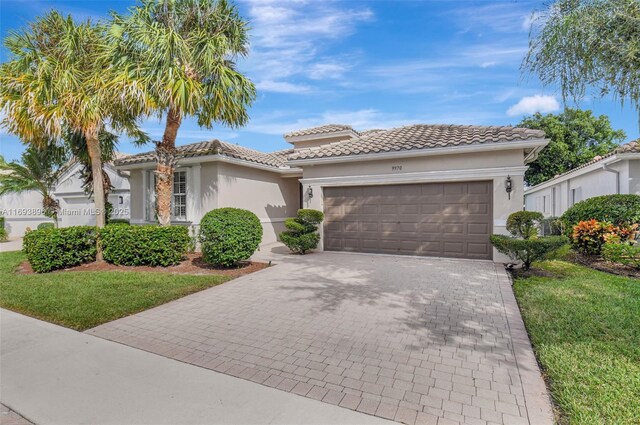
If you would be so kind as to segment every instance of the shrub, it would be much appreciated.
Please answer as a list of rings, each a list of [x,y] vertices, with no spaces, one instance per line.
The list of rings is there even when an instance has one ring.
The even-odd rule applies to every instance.
[[[572,241],[572,245],[580,252],[587,255],[600,255],[603,246],[609,238],[614,237],[623,242],[635,239],[637,225],[626,225],[614,226],[613,224],[605,222],[600,222],[594,219],[585,221],[582,221],[573,226],[573,230],[571,235]]]
[[[95,261],[96,251],[96,228],[91,226],[76,226],[64,228],[45,228],[27,232],[24,237],[23,248],[29,262],[35,272],[41,273],[74,266],[88,262]]]
[[[490,236],[490,240],[493,246],[500,252],[507,255],[512,259],[521,261],[523,264],[523,269],[528,270],[533,262],[541,260],[546,258],[559,248],[568,243],[568,238],[564,236],[553,236],[525,239],[520,239],[504,235],[497,235],[495,234]]]
[[[188,228],[183,226],[165,226],[161,227],[156,225],[130,226],[119,224],[110,224],[99,230],[99,236],[105,261],[118,265],[137,266],[143,265],[154,266],[169,266],[179,263],[187,252],[189,241]]]
[[[0,242],[4,242],[8,240],[8,233],[5,227],[5,217],[0,216]]]
[[[281,241],[294,253],[304,254],[308,251],[317,247],[321,237],[317,231],[317,227],[322,221],[324,217],[323,212],[311,209],[299,209],[296,218],[290,218],[285,221],[285,226],[288,230],[282,232],[279,236]]]
[[[51,222],[45,222],[38,224],[37,228],[38,230],[50,228],[55,228],[55,224]]]
[[[112,225],[116,224],[129,225],[130,223],[131,222],[127,219],[110,219],[108,224],[112,224]]]
[[[238,262],[248,259],[257,249],[262,239],[263,230],[259,219],[255,214],[247,210],[232,208],[220,208],[207,212],[200,223],[199,240],[204,261],[210,264],[226,267],[235,266]]]
[[[518,237],[524,239],[529,239],[537,235],[537,228],[538,224],[543,218],[543,214],[539,212],[529,211],[519,211],[509,215],[506,225],[506,229],[515,237]]]
[[[623,264],[640,270],[640,245],[636,244],[625,243],[617,241],[607,241],[602,248],[602,255],[605,260],[616,263]]]
[[[590,198],[575,204],[564,213],[561,218],[568,232],[570,232],[573,226],[582,221],[586,221],[594,219],[598,221],[611,223],[615,225],[628,225],[640,223],[640,195],[628,195],[607,195]]]

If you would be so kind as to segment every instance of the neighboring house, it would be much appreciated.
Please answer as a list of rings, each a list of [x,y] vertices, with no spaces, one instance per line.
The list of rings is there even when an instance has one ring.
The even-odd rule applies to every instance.
[[[525,209],[531,211],[539,211],[547,217],[561,216],[566,210],[576,203],[595,196],[614,194],[640,194],[640,139],[622,145],[606,155],[596,157],[587,163],[530,188],[525,190]]]
[[[446,125],[414,125],[388,130],[356,131],[347,125],[327,125],[284,135],[294,149],[265,153],[216,140],[179,146],[173,198],[173,218],[176,223],[196,225],[207,211],[221,207],[247,208],[259,217],[264,227],[263,244],[275,242],[286,217],[294,216],[298,208],[314,208],[325,212],[320,250],[345,251],[504,260],[495,254],[489,242],[490,233],[504,233],[507,216],[523,206],[523,178],[527,165],[548,142],[542,131],[519,128]],[[129,156],[115,162],[119,170],[130,172],[132,224],[155,222],[154,183],[155,162],[153,152]],[[508,181],[513,191],[506,191]]]
[[[81,165],[75,161],[70,161],[61,175],[52,192],[53,197],[60,203],[60,211],[58,217],[58,226],[65,227],[79,225],[95,225],[95,210],[92,197],[87,196],[82,187],[82,180],[80,176]],[[42,214],[42,197],[37,191],[29,191],[17,194],[8,194],[0,197],[0,212],[5,218],[5,225],[10,237],[19,237],[23,236],[27,228],[36,229],[40,223],[54,221]],[[106,163],[105,168],[113,187],[109,195],[109,201],[114,206],[113,218],[124,219],[129,219],[130,205],[129,183],[127,174],[116,170],[113,165]],[[118,154],[121,158],[124,154]]]

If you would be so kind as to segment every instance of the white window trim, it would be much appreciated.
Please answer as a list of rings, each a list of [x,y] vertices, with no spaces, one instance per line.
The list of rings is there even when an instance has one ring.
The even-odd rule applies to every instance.
[[[151,203],[155,196],[155,187],[151,187],[153,177],[155,173],[155,169],[147,169],[143,171],[143,222],[152,223],[157,223],[157,219],[155,218],[155,214],[152,210]],[[171,206],[171,221],[178,223],[189,223],[192,209],[196,213],[198,212],[197,203],[193,201],[194,194],[192,194],[193,190],[189,187],[192,175],[192,167],[176,167],[175,172],[186,172],[186,206],[185,217],[176,218],[174,215],[173,200],[174,195],[173,186],[171,197],[172,201]],[[199,178],[196,179],[199,185]]]

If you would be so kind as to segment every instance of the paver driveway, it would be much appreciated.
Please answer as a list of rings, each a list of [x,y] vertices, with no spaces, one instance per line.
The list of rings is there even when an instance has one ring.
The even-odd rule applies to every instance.
[[[89,333],[183,361],[308,397],[405,423],[450,424],[525,424],[552,423],[548,398],[506,275],[501,266],[488,262],[329,253],[319,253],[302,257],[286,256],[275,266],[153,309],[97,327]]]

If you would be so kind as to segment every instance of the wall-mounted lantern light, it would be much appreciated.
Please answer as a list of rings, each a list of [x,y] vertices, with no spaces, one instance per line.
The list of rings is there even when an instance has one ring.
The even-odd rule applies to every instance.
[[[511,193],[513,189],[513,185],[512,178],[509,176],[507,176],[507,178],[505,182],[505,189],[508,194],[508,198],[510,199],[510,193]]]
[[[313,198],[313,190],[311,186],[308,186],[307,191],[306,190],[307,194],[307,195],[309,199]]]

